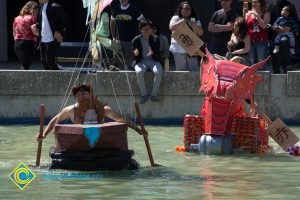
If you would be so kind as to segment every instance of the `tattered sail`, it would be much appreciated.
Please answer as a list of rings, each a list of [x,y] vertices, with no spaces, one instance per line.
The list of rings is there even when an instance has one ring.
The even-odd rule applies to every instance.
[[[98,61],[100,60],[101,50],[101,46],[102,46],[108,49],[116,51],[119,49],[119,45],[117,42],[113,41],[111,36],[110,29],[110,24],[111,10],[110,6],[113,1],[114,0],[82,0],[85,8],[88,8],[87,18],[87,22],[90,17],[90,27],[91,34],[90,45],[92,52],[93,60],[97,62]]]

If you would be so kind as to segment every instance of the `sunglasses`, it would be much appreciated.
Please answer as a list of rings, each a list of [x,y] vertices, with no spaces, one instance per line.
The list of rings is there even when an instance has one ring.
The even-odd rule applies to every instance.
[[[231,0],[220,0],[222,1],[229,2]]]

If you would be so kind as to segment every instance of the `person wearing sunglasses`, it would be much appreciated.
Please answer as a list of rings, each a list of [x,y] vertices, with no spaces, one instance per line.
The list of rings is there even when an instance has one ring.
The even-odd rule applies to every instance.
[[[211,41],[209,45],[209,49],[212,54],[217,54],[224,57],[227,51],[227,43],[230,39],[233,26],[235,20],[238,15],[231,7],[232,0],[221,0],[221,9],[217,11],[213,14],[208,26],[208,31],[212,33],[212,37]]]

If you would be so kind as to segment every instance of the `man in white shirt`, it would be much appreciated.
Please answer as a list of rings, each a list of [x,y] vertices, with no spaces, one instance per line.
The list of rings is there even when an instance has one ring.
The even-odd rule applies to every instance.
[[[41,60],[44,66],[44,70],[58,70],[58,66],[57,66],[55,57],[60,44],[63,40],[63,35],[65,31],[66,20],[64,11],[61,6],[52,0],[39,0],[39,3],[42,4],[40,9],[37,26],[35,28],[35,32],[38,32],[40,37],[40,48]]]

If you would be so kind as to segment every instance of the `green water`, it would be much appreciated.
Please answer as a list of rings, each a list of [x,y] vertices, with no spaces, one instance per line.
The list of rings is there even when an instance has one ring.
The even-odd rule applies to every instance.
[[[232,199],[300,199],[300,157],[290,157],[281,152],[271,155],[257,156],[253,155],[223,156],[206,156],[189,153],[179,153],[175,151],[175,146],[182,145],[182,127],[168,127],[148,126],[149,136],[155,162],[164,166],[151,169],[143,139],[132,131],[128,131],[129,145],[135,152],[135,159],[141,164],[141,168],[136,171],[107,172],[91,173],[85,175],[97,175],[98,178],[70,178],[69,176],[80,175],[76,172],[68,173],[68,177],[56,176],[59,172],[66,174],[66,171],[48,171],[46,166],[51,162],[48,153],[49,148],[54,142],[54,138],[51,134],[43,143],[42,157],[41,162],[43,167],[41,169],[31,168],[37,177],[28,187],[22,191],[6,176],[22,161],[27,164],[35,162],[37,144],[34,138],[39,126],[0,126],[0,199],[139,199],[207,199],[211,200]],[[300,127],[292,127],[292,130],[300,135]],[[272,142],[275,147],[280,148]]]

